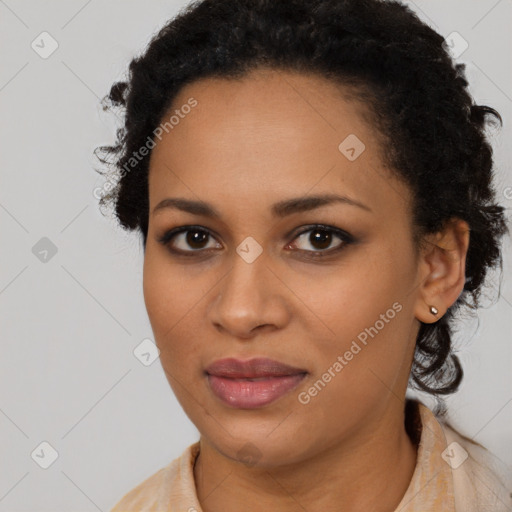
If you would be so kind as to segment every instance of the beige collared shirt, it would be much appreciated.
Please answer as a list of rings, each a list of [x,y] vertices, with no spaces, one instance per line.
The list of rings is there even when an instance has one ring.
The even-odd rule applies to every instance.
[[[439,422],[430,409],[417,401],[414,409],[417,419],[419,441],[416,466],[407,491],[394,512],[512,512],[512,475],[509,469],[484,448],[458,433],[446,424]],[[115,505],[111,512],[203,512],[196,493],[193,469],[195,460],[199,452],[199,441],[188,447],[182,454],[129,492]]]

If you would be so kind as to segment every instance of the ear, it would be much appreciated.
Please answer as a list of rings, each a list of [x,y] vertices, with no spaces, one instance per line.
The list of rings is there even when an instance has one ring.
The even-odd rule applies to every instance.
[[[418,320],[424,323],[432,323],[440,319],[451,305],[457,300],[463,289],[465,282],[465,271],[466,257],[469,244],[470,230],[467,222],[455,218],[449,220],[441,231],[427,235],[420,257],[418,270],[420,282],[415,307],[415,315]],[[436,309],[438,313],[431,313],[431,305]]]

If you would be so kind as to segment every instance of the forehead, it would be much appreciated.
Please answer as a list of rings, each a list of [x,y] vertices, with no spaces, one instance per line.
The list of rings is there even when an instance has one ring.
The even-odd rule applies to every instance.
[[[186,104],[193,97],[198,103],[191,115],[196,122],[181,123],[173,129],[174,135],[186,134],[186,128],[192,126],[198,135],[207,135],[213,123],[216,128],[213,135],[217,137],[227,130],[232,138],[238,134],[240,138],[252,135],[246,139],[247,145],[257,138],[279,136],[278,143],[282,138],[301,137],[307,132],[319,135],[334,135],[336,139],[344,134],[357,132],[378,150],[373,140],[381,135],[370,122],[371,116],[371,106],[357,99],[357,91],[352,87],[341,85],[314,73],[305,74],[296,72],[264,68],[258,68],[239,78],[230,78],[208,77],[197,80],[184,86],[173,100],[173,104],[163,121]]]
[[[352,91],[317,75],[265,69],[258,69],[240,79],[204,78],[186,85],[174,99],[172,107],[164,117],[163,122],[174,114],[179,116],[179,122],[163,133],[152,152],[150,164],[150,202],[152,207],[163,198],[164,192],[176,191],[206,199],[214,193],[220,202],[240,193],[249,200],[251,195],[280,198],[285,194],[289,196],[305,195],[310,190],[325,192],[335,188],[337,192],[356,195],[374,203],[376,184],[381,181],[380,194],[385,183],[393,179],[381,160],[381,134],[368,121],[371,117],[367,106],[356,100]],[[191,109],[182,107],[192,100],[198,103]]]

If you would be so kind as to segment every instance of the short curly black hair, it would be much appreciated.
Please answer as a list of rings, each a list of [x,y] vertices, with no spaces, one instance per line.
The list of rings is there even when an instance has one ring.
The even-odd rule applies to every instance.
[[[502,125],[501,115],[492,108],[475,104],[467,89],[464,64],[454,64],[442,36],[422,22],[411,9],[398,1],[369,0],[201,0],[190,3],[153,36],[145,52],[131,61],[127,80],[114,83],[105,99],[105,109],[121,109],[124,113],[124,127],[118,129],[116,144],[97,148],[96,156],[110,168],[112,188],[100,199],[101,206],[113,205],[117,219],[124,228],[141,231],[145,249],[148,229],[148,167],[150,153],[133,163],[133,155],[150,140],[181,88],[186,84],[203,77],[239,78],[259,66],[317,74],[349,88],[370,110],[373,124],[385,142],[385,161],[411,189],[414,199],[414,223],[418,237],[438,231],[452,218],[464,219],[470,227],[470,241],[466,265],[466,280],[462,294],[444,316],[432,324],[422,323],[418,334],[409,385],[433,395],[442,404],[441,396],[457,391],[464,373],[452,346],[453,313],[463,305],[475,310],[487,270],[498,266],[502,269],[501,238],[508,231],[503,208],[497,204],[493,183],[492,150],[484,132],[489,114]]]

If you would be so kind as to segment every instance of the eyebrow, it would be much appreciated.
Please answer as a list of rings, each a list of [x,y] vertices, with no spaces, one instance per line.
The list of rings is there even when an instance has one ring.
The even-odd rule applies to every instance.
[[[371,208],[364,204],[354,199],[348,197],[335,194],[323,194],[319,195],[293,198],[281,201],[272,205],[271,212],[274,217],[284,217],[292,214],[312,210],[328,204],[339,203],[357,207],[372,213]],[[196,215],[204,216],[217,219],[221,219],[221,214],[209,203],[202,201],[192,200],[184,198],[166,198],[157,204],[153,210],[152,215],[164,209],[176,209]]]

